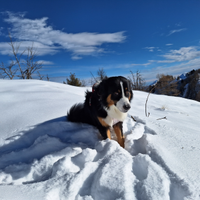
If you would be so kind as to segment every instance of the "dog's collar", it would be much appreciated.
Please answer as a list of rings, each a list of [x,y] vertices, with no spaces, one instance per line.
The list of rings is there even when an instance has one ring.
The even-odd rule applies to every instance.
[[[95,85],[98,83],[95,83],[92,87],[92,92],[95,92]]]

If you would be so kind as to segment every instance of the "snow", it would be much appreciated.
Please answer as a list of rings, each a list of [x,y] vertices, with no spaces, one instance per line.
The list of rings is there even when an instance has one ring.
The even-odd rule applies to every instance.
[[[187,83],[184,87],[184,91],[182,97],[185,98],[186,98],[189,90],[189,83]]]
[[[135,91],[130,111],[123,127],[125,135],[125,149],[121,148],[115,140],[102,140],[96,128],[86,124],[79,124],[68,122],[66,118],[67,111],[74,103],[83,102],[85,90],[90,88],[81,88],[57,83],[35,80],[0,80],[0,200],[7,200],[74,200],[172,200],[200,200],[200,130],[199,123],[200,103],[195,101],[182,98],[151,94],[148,101],[149,118],[145,117],[144,106],[148,93]],[[130,117],[133,116],[136,122]]]
[[[155,80],[154,82],[149,85],[150,86],[155,86],[157,84],[158,80]]]
[[[185,80],[187,77],[187,73],[183,73],[185,74],[182,74],[179,76],[180,80]]]

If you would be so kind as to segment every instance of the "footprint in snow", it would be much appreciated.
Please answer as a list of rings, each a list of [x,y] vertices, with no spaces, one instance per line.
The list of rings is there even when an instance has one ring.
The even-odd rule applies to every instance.
[[[145,125],[145,121],[135,117],[138,122],[134,122],[129,115],[124,123],[125,141],[125,147],[126,151],[119,146],[117,142],[108,140],[103,141],[99,141],[98,136],[98,131],[93,127],[86,125],[79,125],[66,122],[64,118],[56,119],[36,126],[29,130],[7,139],[6,143],[0,147],[0,184],[26,184],[37,183],[42,181],[47,183],[44,189],[47,190],[47,199],[51,200],[53,197],[67,199],[97,199],[120,199],[131,200],[135,199],[139,200],[156,199],[182,200],[189,195],[189,190],[186,184],[182,181],[168,168],[163,159],[159,156],[159,152],[149,143],[149,137],[156,137],[156,132]]]

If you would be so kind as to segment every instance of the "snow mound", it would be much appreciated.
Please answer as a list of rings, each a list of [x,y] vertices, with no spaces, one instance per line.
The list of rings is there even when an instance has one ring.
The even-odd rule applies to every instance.
[[[200,110],[200,104],[195,102],[178,98],[153,95],[150,98],[151,104],[149,104],[150,113],[153,113],[151,118],[146,118],[141,115],[143,106],[141,99],[145,102],[146,93],[135,92],[135,98],[132,104],[132,109],[124,123],[123,128],[125,135],[125,149],[121,148],[115,140],[102,140],[100,134],[96,128],[86,124],[80,124],[68,122],[65,116],[66,110],[63,113],[63,106],[65,102],[61,102],[61,106],[51,110],[56,115],[60,113],[60,117],[44,121],[44,116],[39,117],[40,123],[31,126],[31,120],[36,116],[40,116],[38,110],[49,113],[49,108],[52,102],[56,101],[58,90],[66,95],[63,85],[37,81],[35,86],[32,84],[26,84],[26,91],[34,90],[36,94],[35,99],[41,97],[40,91],[37,95],[37,89],[51,90],[49,97],[45,95],[44,100],[48,97],[51,101],[41,107],[37,104],[33,105],[37,107],[36,109],[26,106],[33,112],[26,121],[27,126],[22,127],[21,122],[18,128],[16,123],[14,128],[2,127],[5,132],[1,132],[2,136],[0,146],[0,199],[65,200],[145,200],[153,199],[158,200],[196,200],[200,199],[199,169],[198,165],[200,161],[197,158],[200,152],[199,145],[200,140],[199,129],[194,123],[197,117],[195,116],[190,119],[195,110]],[[68,108],[72,105],[79,94],[73,87],[67,87],[68,92],[68,96],[63,98],[67,98]],[[17,86],[18,82],[14,81],[3,87],[3,96],[12,95],[8,92],[4,92],[12,88],[18,94]],[[23,107],[30,103],[22,100],[18,105],[19,113]],[[159,118],[165,114],[169,120],[155,120]],[[168,110],[158,109],[167,103]],[[7,109],[11,108],[9,102],[4,102],[1,104],[7,104]],[[11,113],[10,117],[16,118],[15,113]],[[25,94],[24,99],[28,98],[29,94]],[[190,105],[190,110],[183,106]],[[134,114],[134,122],[130,114]],[[17,100],[12,98],[11,102]],[[81,89],[83,94],[85,89]],[[184,121],[188,124],[184,126]]]
[[[130,117],[124,122],[127,127],[125,146],[126,150],[120,147],[116,141],[112,140],[99,141],[98,136],[98,131],[94,128],[88,125],[82,125],[69,122],[68,123],[64,117],[59,119],[49,121],[33,127],[29,130],[7,139],[7,144],[0,147],[0,156],[1,160],[0,167],[0,184],[5,185],[11,185],[32,184],[44,181],[45,198],[48,200],[57,199],[93,199],[97,200],[124,199],[170,199],[174,199],[181,194],[184,197],[189,196],[188,187],[177,177],[171,178],[169,172],[156,161],[154,157],[158,158],[157,152],[151,153],[155,150],[148,146],[148,137],[154,137],[155,133],[143,123],[133,122]],[[180,192],[177,194],[175,190],[176,186]]]

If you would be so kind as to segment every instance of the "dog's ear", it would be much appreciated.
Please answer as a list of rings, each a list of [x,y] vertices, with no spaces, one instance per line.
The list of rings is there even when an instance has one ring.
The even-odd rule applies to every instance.
[[[131,80],[127,79],[128,83],[128,87],[131,91],[133,87],[133,84]]]
[[[130,102],[132,100],[133,96],[133,90],[132,92],[133,87],[133,83],[129,80],[128,81],[128,87],[131,95],[130,98]]]
[[[95,92],[99,95],[97,96],[102,96],[105,92],[105,86],[107,78],[105,79],[103,79],[103,80],[96,83],[95,83],[94,88]]]
[[[133,98],[133,92],[131,88],[130,92],[131,96],[130,95],[130,100],[129,100],[130,102]]]

